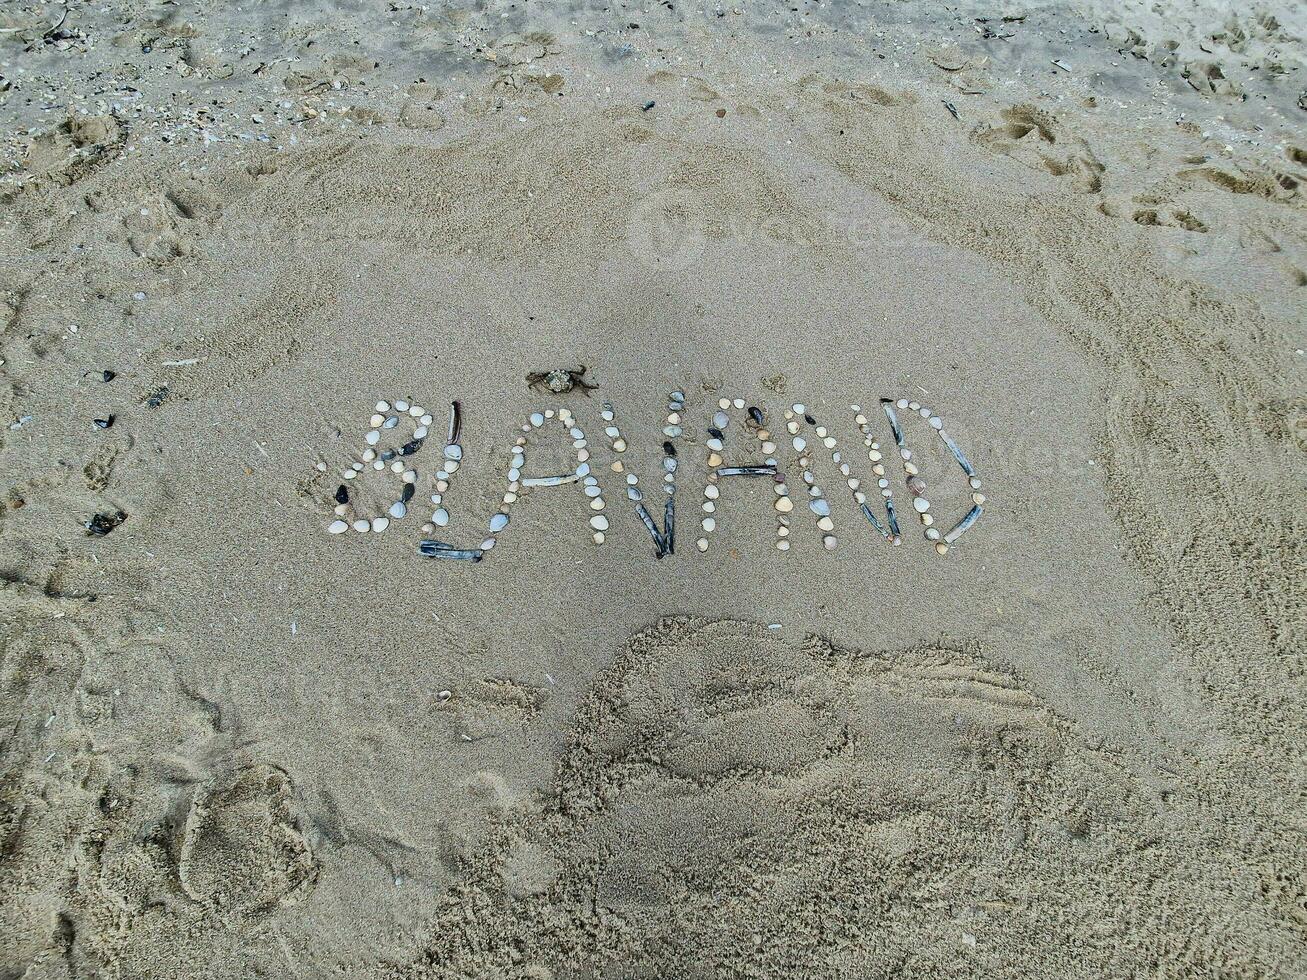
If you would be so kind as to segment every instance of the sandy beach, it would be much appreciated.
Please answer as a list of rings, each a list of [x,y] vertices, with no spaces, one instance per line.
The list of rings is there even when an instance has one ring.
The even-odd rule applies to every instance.
[[[0,9],[0,980],[86,978],[1307,977],[1307,614],[1304,609],[1307,292],[1307,17],[1298,5],[847,4],[567,6],[148,2],[100,6],[73,0]]]

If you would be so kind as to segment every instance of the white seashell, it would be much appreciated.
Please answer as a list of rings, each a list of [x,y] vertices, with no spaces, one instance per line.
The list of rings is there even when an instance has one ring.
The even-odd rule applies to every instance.
[[[806,406],[801,403],[797,403],[792,406],[792,409],[795,415],[801,416],[806,413]]]
[[[504,529],[509,522],[509,518],[507,514],[497,513],[492,516],[489,521],[489,531],[496,533]]]
[[[895,403],[898,408],[902,409],[906,409],[908,407],[909,403],[907,399],[900,399]]]
[[[488,551],[493,549],[497,543],[494,537],[489,537],[481,542],[480,549],[483,551]]]
[[[711,517],[705,517],[702,522],[702,527],[705,533],[709,533],[713,532],[716,526],[715,519]]]
[[[380,432],[374,428],[366,434],[365,441],[370,445],[375,445],[379,442],[380,436]]]
[[[784,538],[777,539],[776,546],[779,551],[786,551],[790,550],[790,542]]]
[[[835,550],[837,548],[838,544],[836,537],[832,535],[827,535],[823,537],[822,542],[826,550],[831,551]]]
[[[413,435],[415,439],[420,439],[425,438],[429,430],[425,425],[421,425],[415,428]]]
[[[384,423],[385,419],[383,415],[375,414],[370,417],[370,425],[374,428],[379,428]]]
[[[532,426],[537,428],[543,425],[545,418],[541,413],[534,413],[529,417],[529,421]]]
[[[744,409],[746,404],[745,400],[738,397],[732,400],[732,404],[735,409],[740,410]]]
[[[408,402],[404,400],[397,400],[394,404],[394,408],[398,411],[402,412],[407,410],[409,406]]]
[[[714,500],[718,499],[720,492],[718,487],[713,484],[708,484],[704,490],[704,496],[710,500]]]
[[[720,398],[718,402],[719,408],[724,410],[731,408],[731,403],[730,399],[724,398]]]
[[[609,519],[601,513],[591,517],[589,521],[590,526],[597,531],[604,531],[608,529],[609,525]]]
[[[359,519],[353,522],[353,526],[354,530],[361,533],[368,531],[370,528],[370,522],[365,519]]]
[[[696,548],[701,552],[707,552],[709,545],[707,538],[701,538],[696,541]]]
[[[806,447],[806,440],[799,436],[795,436],[792,441],[792,444],[795,451],[802,452]]]
[[[429,414],[423,414],[419,419],[419,424],[424,427],[430,426],[433,422],[433,416]]]
[[[439,508],[432,514],[432,521],[436,526],[441,527],[447,526],[450,520],[450,516],[447,510],[443,508]]]
[[[913,508],[920,514],[924,514],[929,510],[930,504],[928,500],[923,497],[915,497],[913,500]]]
[[[596,545],[602,545],[606,539],[605,535],[601,532],[595,532],[592,536],[593,540]]]
[[[825,532],[833,531],[834,527],[832,518],[823,516],[816,522],[819,529]]]
[[[344,532],[349,529],[349,524],[342,520],[334,520],[327,528],[328,533],[335,534],[339,534]]]
[[[372,519],[371,524],[371,531],[378,533],[383,532],[390,524],[389,518],[385,517],[377,517]]]
[[[376,412],[386,412],[390,410],[390,404],[383,400],[377,402],[375,408]]]
[[[392,518],[400,519],[406,516],[407,510],[405,503],[401,501],[395,501],[390,507],[388,512]]]

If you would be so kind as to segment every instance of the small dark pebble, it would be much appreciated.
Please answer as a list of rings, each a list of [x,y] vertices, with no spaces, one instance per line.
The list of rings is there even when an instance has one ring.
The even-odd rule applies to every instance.
[[[406,504],[414,498],[415,490],[415,485],[411,483],[405,483],[401,492],[401,501]]]
[[[815,426],[816,422],[814,418],[809,414],[805,414],[804,417],[805,421],[807,424]]]
[[[169,390],[167,386],[163,386],[147,397],[145,404],[151,408],[157,408],[162,404],[169,394]]]
[[[710,436],[719,440],[724,440],[724,433],[719,429],[715,427],[709,427],[708,430]]]
[[[337,489],[335,492],[335,499],[338,504],[346,504],[349,500],[349,493],[347,487],[342,484]]]
[[[108,429],[113,425],[116,417],[114,414],[110,414],[107,418],[99,418],[93,419],[94,424],[101,429]]]
[[[116,372],[107,369],[102,372],[102,379],[105,384],[113,380],[116,376]]]
[[[392,449],[388,449],[380,453],[378,458],[383,462],[388,462],[396,458],[397,452]]]
[[[764,419],[764,415],[760,408],[752,406],[747,410],[750,417],[757,425],[762,426]]]
[[[650,100],[642,106],[642,111],[646,112],[652,109],[656,104],[654,100]]]
[[[675,458],[677,454],[674,445],[669,441],[665,441],[663,444],[664,455]]]
[[[97,513],[85,524],[88,536],[105,536],[117,528],[127,519],[128,515],[123,510],[119,509],[114,511]]]
[[[423,439],[415,439],[408,442],[402,446],[399,452],[400,456],[408,456],[417,452],[421,447],[423,443]]]

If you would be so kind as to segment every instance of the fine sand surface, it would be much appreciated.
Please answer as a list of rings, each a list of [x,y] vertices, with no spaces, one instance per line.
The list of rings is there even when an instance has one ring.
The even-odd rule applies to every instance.
[[[1290,977],[1307,975],[1307,632],[1304,612],[1307,91],[1301,8],[1225,4],[695,7],[348,4],[16,4],[0,9],[0,401],[0,978],[291,977]],[[983,479],[984,515],[943,557],[924,538],[879,399],[912,399],[938,412]],[[596,546],[577,487],[527,490],[479,564],[422,558],[424,536],[475,547],[504,495],[510,451],[530,413],[566,408],[585,432],[610,527]],[[421,404],[434,417],[407,515],[381,532],[328,534],[343,469],[361,456],[377,401]],[[904,540],[894,548],[862,518],[824,448],[812,466],[831,503],[837,547],[824,549],[782,414],[796,402],[829,432],[874,504],[879,497],[854,416],[861,406],[884,453]],[[783,554],[768,480],[723,479],[714,514],[703,514],[710,422],[723,396],[763,409],[797,505]],[[675,554],[659,560],[630,503],[599,411],[609,402],[629,448],[621,458],[658,514],[667,393],[684,390]],[[972,506],[963,473],[922,418],[899,412],[942,530]],[[451,400],[461,405],[463,459],[444,496],[450,526],[424,534]],[[385,514],[401,479],[368,469],[350,483],[346,520]],[[533,436],[526,476],[569,470],[577,456],[554,422]],[[528,387],[527,373],[584,365],[595,391]],[[726,462],[759,461],[742,412],[731,411]],[[413,438],[406,420],[378,448]]]

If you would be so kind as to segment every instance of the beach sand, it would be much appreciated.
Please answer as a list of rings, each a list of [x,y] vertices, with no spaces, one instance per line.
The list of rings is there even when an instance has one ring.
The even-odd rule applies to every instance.
[[[0,178],[0,480],[0,977],[1287,977],[1307,974],[1307,695],[1303,603],[1307,121],[1302,12],[1288,5],[1239,14],[1215,3],[1143,8],[827,6],[573,8],[148,4],[114,7],[11,7],[0,13],[5,172]],[[785,410],[825,426],[874,502],[878,495],[855,415],[864,412],[884,454],[904,540],[894,547],[867,524],[824,448],[811,466],[832,505],[834,551],[800,501],[782,554],[770,481],[724,478],[714,513],[703,513],[708,432],[721,397],[762,408],[797,502],[804,494]],[[984,515],[941,557],[923,535],[879,399],[907,399],[936,411],[983,478]],[[503,498],[511,450],[531,412],[562,409],[584,430],[610,525],[597,546],[577,487],[526,490],[480,563],[424,559],[417,544],[432,535],[472,548]],[[408,514],[381,532],[329,534],[343,469],[361,456],[377,402],[420,404],[433,416]],[[600,410],[609,403],[655,514],[669,391],[683,390],[675,554],[659,559],[626,494]],[[965,476],[922,417],[903,409],[904,432],[944,530],[971,506]],[[463,460],[444,495],[450,526],[424,533],[450,402],[461,404]],[[345,519],[383,515],[403,484],[368,468],[350,483]],[[527,476],[573,468],[577,452],[551,422],[532,436]],[[593,391],[531,388],[528,373],[584,366]],[[731,411],[726,462],[758,462],[742,412]]]

